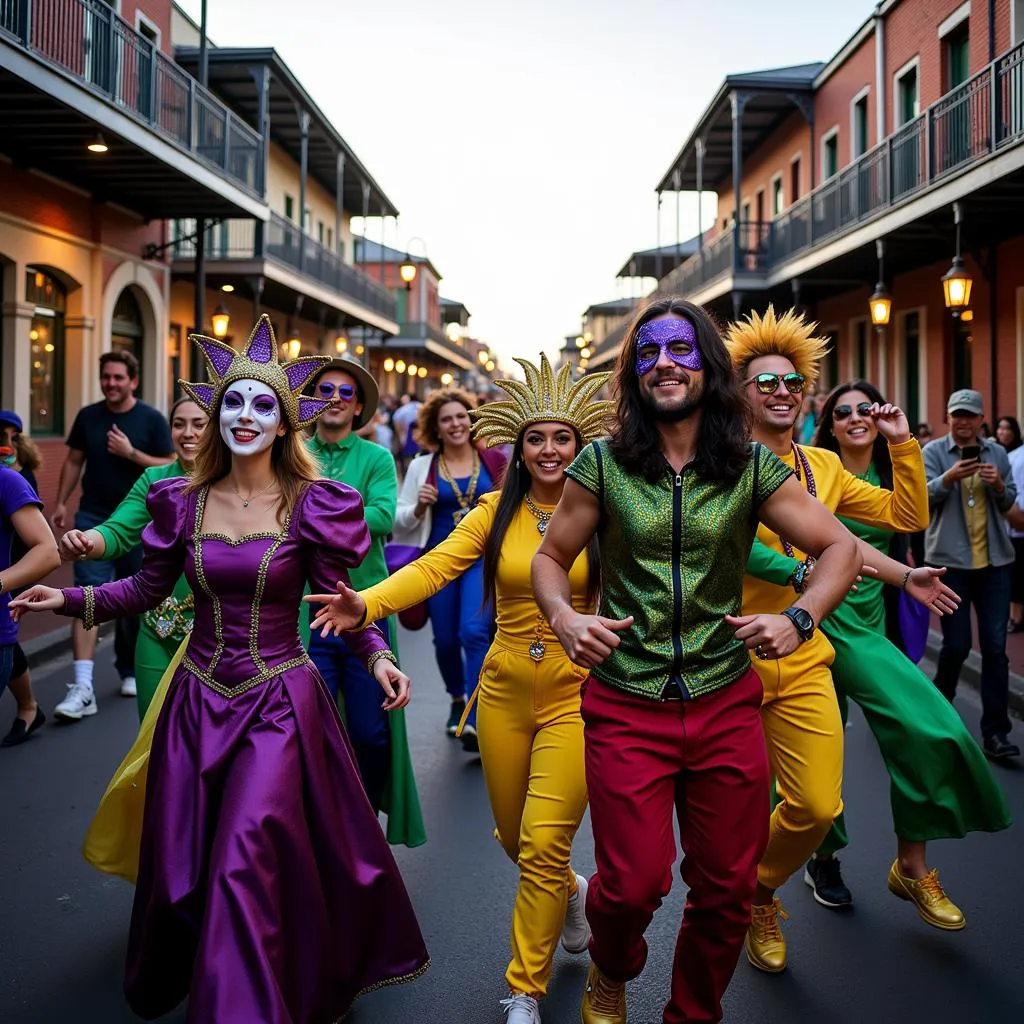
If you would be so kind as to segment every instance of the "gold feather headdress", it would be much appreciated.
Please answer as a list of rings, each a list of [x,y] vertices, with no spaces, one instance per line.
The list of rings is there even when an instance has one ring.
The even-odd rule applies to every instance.
[[[510,396],[510,400],[490,402],[473,411],[475,438],[486,440],[488,448],[503,444],[514,444],[527,426],[542,422],[558,422],[573,426],[585,444],[605,434],[604,423],[612,402],[591,400],[612,375],[608,372],[590,373],[571,384],[572,366],[567,362],[555,377],[546,355],[542,354],[539,367],[524,359],[516,358],[526,377],[526,383],[510,379],[495,380],[494,384]]]
[[[190,339],[201,349],[209,369],[210,383],[194,383],[179,381],[181,387],[208,415],[213,416],[228,385],[242,379],[258,380],[273,389],[279,400],[285,417],[292,429],[299,430],[311,424],[330,406],[331,402],[301,395],[302,391],[321,369],[331,362],[331,358],[324,356],[303,356],[283,363],[279,362],[277,344],[269,317],[262,313],[245,345],[239,352],[223,341],[200,335],[190,335]]]
[[[807,390],[811,391],[818,378],[819,364],[828,351],[828,339],[816,336],[817,323],[807,321],[804,315],[791,309],[778,319],[771,303],[763,317],[755,311],[745,318],[730,325],[726,333],[725,344],[734,365],[739,371],[756,358],[769,355],[780,355],[791,361],[795,370],[805,377]]]

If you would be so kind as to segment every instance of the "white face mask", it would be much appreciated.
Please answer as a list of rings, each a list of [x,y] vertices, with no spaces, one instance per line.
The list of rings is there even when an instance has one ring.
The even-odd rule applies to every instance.
[[[272,388],[261,382],[250,379],[240,379],[229,386],[222,399],[219,417],[220,434],[222,438],[234,455],[251,455],[265,450],[273,444],[282,421],[282,412],[278,398]]]

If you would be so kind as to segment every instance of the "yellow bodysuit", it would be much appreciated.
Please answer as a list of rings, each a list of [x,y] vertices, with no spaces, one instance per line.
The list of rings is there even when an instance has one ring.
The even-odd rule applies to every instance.
[[[813,854],[842,808],[843,729],[829,668],[835,655],[831,644],[819,629],[812,638],[783,660],[761,661],[752,655],[752,663],[764,686],[762,722],[780,799],[772,815],[769,844],[759,869],[759,881],[768,888],[777,889]],[[889,448],[893,467],[893,491],[878,488],[846,471],[833,451],[800,446],[812,473],[815,495],[833,513],[871,525],[909,534],[928,525],[928,500],[921,448],[914,438]],[[792,589],[765,582],[748,574],[744,579],[743,614],[781,613],[797,599]],[[781,538],[762,524],[756,537],[775,551],[785,551]],[[805,489],[810,484],[801,461],[791,452],[782,459],[793,468]],[[806,556],[798,549],[791,549],[798,560]]]
[[[546,993],[554,953],[565,917],[567,901],[577,884],[570,866],[571,845],[587,806],[580,688],[589,671],[569,660],[535,601],[530,576],[531,561],[541,541],[537,519],[523,501],[505,535],[497,568],[496,597],[497,635],[484,662],[479,683],[477,725],[484,776],[500,844],[521,871],[512,924],[512,958],[506,976],[510,990],[539,997]],[[442,543],[382,583],[363,592],[368,623],[418,603],[437,592],[481,557],[495,517],[499,494],[489,493]],[[570,573],[573,606],[582,613],[593,610],[587,599],[588,567],[585,552],[577,559]]]

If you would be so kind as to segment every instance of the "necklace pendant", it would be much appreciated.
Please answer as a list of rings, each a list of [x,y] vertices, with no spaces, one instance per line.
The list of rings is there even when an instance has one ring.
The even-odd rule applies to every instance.
[[[530,656],[534,661],[538,661],[542,660],[546,652],[546,648],[545,644],[538,640],[530,645],[528,652]]]
[[[242,503],[244,508],[247,508],[249,505],[249,501],[245,499],[242,499]]]
[[[548,524],[548,520],[539,520],[536,525],[537,530],[540,535],[543,536],[545,535]]]
[[[973,494],[969,494],[967,501],[967,507],[973,509],[975,506],[976,502]]]
[[[453,522],[457,526],[467,514],[467,510],[461,509],[452,514]]]

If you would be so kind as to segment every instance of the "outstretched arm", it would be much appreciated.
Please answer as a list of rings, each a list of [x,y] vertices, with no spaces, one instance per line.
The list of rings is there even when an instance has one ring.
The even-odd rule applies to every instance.
[[[818,500],[810,496],[794,478],[790,477],[760,505],[759,519],[775,532],[788,537],[797,547],[817,557],[816,567],[804,591],[794,602],[793,607],[806,610],[817,625],[842,601],[861,568],[862,560],[855,538]],[[727,617],[726,621],[736,628],[736,636],[763,658],[781,658],[793,652],[801,642],[795,626],[787,616],[768,614]]]

